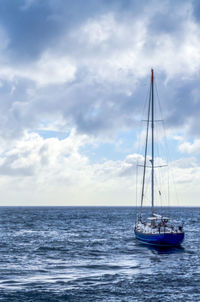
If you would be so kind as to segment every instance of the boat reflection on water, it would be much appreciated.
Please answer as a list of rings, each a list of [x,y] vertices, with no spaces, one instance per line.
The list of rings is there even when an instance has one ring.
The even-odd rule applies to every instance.
[[[151,253],[164,254],[168,254],[181,253],[185,252],[184,246],[183,248],[180,244],[180,246],[167,246],[151,245],[140,242],[136,242],[138,243],[136,244],[147,248],[153,252]]]

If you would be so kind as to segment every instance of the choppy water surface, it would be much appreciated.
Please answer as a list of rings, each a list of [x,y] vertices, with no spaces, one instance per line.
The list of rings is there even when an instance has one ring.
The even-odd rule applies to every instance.
[[[139,244],[134,238],[133,227],[135,208],[89,208],[85,207],[27,208],[10,208],[2,207],[0,211],[0,301],[74,301],[164,301],[200,301],[200,208],[171,209],[172,214],[175,218],[180,215],[185,221],[186,237],[181,249],[160,250]]]

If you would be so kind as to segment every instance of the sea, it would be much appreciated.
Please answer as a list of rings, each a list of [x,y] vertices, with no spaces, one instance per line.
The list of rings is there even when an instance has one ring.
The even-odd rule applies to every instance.
[[[35,302],[47,301],[52,302],[66,301],[75,302],[116,302],[120,301],[127,302],[135,301],[139,302],[146,301],[158,302],[191,301],[200,301],[200,208],[170,208],[166,209],[173,218],[184,220],[185,239],[181,247],[164,249],[143,245],[135,240],[133,227],[136,215],[136,207],[0,207],[0,301]],[[150,209],[145,208],[146,215]]]

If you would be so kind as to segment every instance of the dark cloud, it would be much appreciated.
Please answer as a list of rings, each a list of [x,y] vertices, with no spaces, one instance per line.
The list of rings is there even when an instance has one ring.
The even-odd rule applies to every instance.
[[[197,0],[191,0],[190,2],[192,5],[192,11],[193,15],[198,23],[199,21],[200,23],[200,2]]]
[[[200,112],[200,90],[199,85],[200,79],[199,75],[197,75],[191,79],[185,80],[185,79],[177,81],[177,80],[173,83],[168,83],[172,94],[171,100],[169,97],[169,105],[172,109],[170,114],[168,118],[168,124],[174,127],[182,127],[184,128],[187,124],[188,131],[188,135],[192,136],[199,136],[200,134],[199,120]]]
[[[62,34],[67,32],[72,28],[79,26],[79,24],[89,17],[94,17],[97,13],[100,14],[109,8],[112,8],[112,2],[116,6],[115,0],[106,4],[106,1],[88,0],[87,2],[79,0],[75,1],[70,0],[66,1],[62,0],[56,0],[32,1],[28,6],[26,0],[21,0],[19,1],[0,1],[0,25],[5,28],[10,41],[9,46],[9,58],[17,63],[20,61],[28,61],[37,59],[45,49],[54,48],[60,39],[62,39]]]
[[[89,20],[97,18],[107,13],[113,13],[116,24],[121,24],[129,30],[129,24],[134,27],[132,20],[141,21],[151,15],[146,28],[147,32],[144,40],[138,41],[145,46],[136,55],[136,60],[141,54],[145,60],[156,53],[156,44],[159,40],[160,34],[166,34],[172,38],[174,44],[178,45],[185,33],[183,28],[189,13],[186,8],[185,13],[181,14],[178,9],[181,2],[180,11],[188,1],[167,1],[163,4],[159,1],[104,0],[72,1],[57,0],[31,1],[0,1],[0,24],[8,35],[9,41],[7,55],[4,59],[4,64],[28,66],[30,73],[35,61],[39,59],[45,51],[67,56],[75,63],[77,70],[75,79],[69,83],[50,84],[43,87],[37,86],[33,79],[26,77],[26,73],[5,79],[1,75],[0,100],[1,109],[0,114],[0,130],[3,137],[16,137],[22,134],[24,130],[36,129],[46,120],[53,121],[61,117],[66,122],[66,129],[73,126],[80,132],[92,135],[109,135],[121,129],[134,128],[136,123],[148,90],[149,80],[145,72],[137,78],[134,70],[130,71],[132,67],[126,66],[120,75],[119,71],[123,66],[113,69],[110,80],[108,75],[100,80],[97,73],[102,64],[105,71],[110,68],[109,64],[112,59],[112,54],[120,55],[120,50],[133,49],[132,55],[134,56],[135,38],[131,36],[135,29],[120,36],[119,41],[113,30],[109,42],[92,46],[80,36],[82,25]],[[159,92],[163,105],[163,110],[166,114],[168,125],[172,127],[179,127],[190,120],[190,133],[198,133],[198,121],[199,111],[198,88],[199,76],[190,80],[174,77],[166,82],[167,77],[165,69],[161,66],[157,75]],[[190,2],[195,8],[198,4],[194,1]],[[138,64],[144,63],[140,57]],[[118,73],[116,82],[113,77]],[[73,37],[72,32],[78,33]],[[33,89],[33,94],[29,93]]]
[[[16,61],[17,64],[19,60],[20,61],[26,61],[33,60],[38,57],[43,50],[51,44],[60,31],[59,23],[51,17],[52,13],[51,9],[47,3],[49,1],[34,1],[32,5],[26,9],[22,9],[26,2],[21,0],[22,1],[0,1],[0,24],[5,28],[8,35],[10,41],[9,45],[9,49],[10,59]]]
[[[45,49],[56,48],[58,43],[60,44],[63,38],[63,34],[67,34],[71,29],[79,26],[88,19],[110,12],[115,13],[118,21],[134,18],[138,14],[142,14],[145,6],[150,6],[151,1],[115,0],[108,1],[104,0],[89,0],[85,1],[79,0],[75,1],[71,0],[66,1],[62,0],[46,0],[40,1],[36,0],[28,2],[24,0],[14,1],[1,0],[0,3],[0,24],[6,31],[10,41],[8,49],[9,59],[16,63],[25,62],[37,59]],[[172,22],[168,22],[164,15],[160,17],[154,25],[154,29],[164,22],[165,18],[166,21],[164,26],[168,28],[172,26]],[[65,51],[69,48],[70,50],[70,40],[69,45],[65,45]],[[173,18],[174,23],[175,18]]]
[[[32,107],[29,113],[30,115],[38,110],[37,116],[43,117],[47,114],[53,117],[57,114],[57,116],[62,116],[66,123],[66,130],[68,125],[75,126],[78,132],[86,133],[92,135],[111,135],[120,129],[126,129],[130,127],[133,128],[136,124],[138,120],[138,116],[143,106],[144,95],[140,88],[140,85],[133,95],[127,96],[117,90],[117,87],[105,90],[105,87],[97,83],[86,83],[82,81],[79,83],[74,83],[74,85],[68,85],[60,87],[60,89],[54,89],[43,91],[42,98],[38,98],[32,103]]]

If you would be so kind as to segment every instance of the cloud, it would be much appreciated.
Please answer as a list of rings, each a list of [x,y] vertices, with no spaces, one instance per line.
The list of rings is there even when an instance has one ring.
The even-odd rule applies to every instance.
[[[141,181],[141,175],[142,169],[137,169],[137,164],[143,162],[143,156],[136,154],[129,154],[120,160],[105,160],[101,163],[97,162],[91,162],[89,158],[82,153],[82,147],[89,145],[94,145],[98,142],[83,134],[81,135],[72,130],[67,137],[60,140],[56,138],[43,138],[39,135],[34,133],[28,133],[22,138],[8,146],[5,145],[1,150],[0,167],[0,173],[4,180],[0,183],[3,198],[5,197],[10,205],[13,201],[13,196],[15,196],[15,201],[23,205],[32,204],[39,205],[46,205],[50,204],[55,205],[81,205],[85,204],[90,205],[98,204],[105,205],[108,201],[110,205],[125,205],[135,204],[136,188],[136,170]],[[186,159],[182,158],[174,162],[170,165],[177,183],[178,191],[183,195],[182,204],[187,204],[186,198],[191,190],[196,186],[200,178],[200,170],[195,158]],[[163,181],[163,186],[162,197],[167,189],[168,179],[166,175]],[[173,191],[171,197],[174,201],[173,205],[178,204],[176,200],[176,195]],[[139,182],[138,193],[142,184]],[[7,188],[12,188],[11,192]]]
[[[183,142],[183,143],[179,145],[179,148],[180,152],[190,154],[199,154],[200,150],[200,141],[199,139],[195,139],[193,143],[187,142]]]
[[[0,74],[1,77],[8,80],[14,81],[18,79],[26,79],[26,81],[34,81],[37,85],[41,86],[59,84],[63,84],[73,80],[75,77],[76,68],[72,62],[70,62],[69,58],[65,57],[56,57],[48,53],[44,53],[40,59],[36,62],[28,64],[25,66],[17,67],[17,68],[2,66]]]
[[[136,171],[136,162],[140,156],[134,151],[137,142],[134,135],[129,141],[132,151],[121,152],[121,157],[111,160],[104,153],[104,161],[93,163],[90,157],[85,155],[83,150],[96,144],[97,148],[106,140],[114,146],[120,132],[122,145],[127,133],[137,131],[138,122],[142,107],[149,88],[150,68],[154,67],[156,82],[155,95],[157,99],[157,89],[162,102],[166,123],[173,135],[182,137],[178,151],[190,154],[197,154],[199,147],[199,121],[200,107],[199,103],[200,35],[199,15],[197,11],[198,1],[164,1],[127,1],[118,0],[106,1],[89,0],[85,2],[81,1],[43,0],[21,0],[12,4],[8,1],[0,1],[0,37],[2,42],[0,48],[0,121],[1,153],[0,172],[4,178],[4,188],[10,184],[18,194],[20,200],[24,188],[24,200],[30,196],[29,192],[34,190],[33,182],[39,185],[36,194],[31,199],[54,200],[59,190],[59,198],[70,202],[79,200],[80,192],[84,192],[83,197],[85,203],[90,198],[99,201],[111,198],[114,204],[115,197],[118,203],[126,190],[126,198],[130,201],[128,194],[134,194],[132,178]],[[192,181],[192,172],[198,180],[198,165],[190,169],[176,166],[177,171]],[[51,137],[41,136],[45,132],[51,131]],[[67,133],[60,140],[58,132]],[[193,144],[188,137],[194,137]],[[10,193],[10,200],[15,196]]]
[[[27,202],[34,202],[40,200],[39,196],[42,196],[43,204],[49,203],[65,204],[72,205],[75,200],[78,205],[85,201],[88,205],[93,201],[90,198],[98,193],[105,201],[105,196],[114,190],[120,191],[125,184],[129,184],[130,191],[132,182],[129,177],[121,181],[121,172],[132,166],[133,172],[136,169],[135,164],[139,155],[134,154],[129,156],[123,161],[106,161],[103,165],[91,163],[87,157],[81,153],[81,147],[86,144],[93,144],[90,138],[85,135],[78,135],[73,129],[67,138],[60,140],[53,138],[49,138],[45,139],[34,133],[26,133],[23,139],[18,140],[18,142],[2,150],[0,161],[0,174],[5,178],[2,184],[3,196],[5,196],[4,188],[12,187],[12,192],[16,192],[15,201],[20,201],[20,204],[27,204]],[[13,194],[9,192],[6,197],[9,202],[12,202],[11,195],[13,198]],[[121,188],[118,187],[121,182]]]
[[[51,1],[42,5],[39,1],[31,1],[27,5],[22,1],[20,5],[1,4],[5,14],[2,20],[2,27],[7,36],[6,48],[8,54],[2,63],[0,75],[3,85],[7,82],[12,92],[20,87],[23,100],[26,104],[18,110],[26,112],[27,119],[22,118],[20,124],[25,129],[37,128],[43,116],[47,116],[52,120],[60,116],[79,131],[93,135],[114,135],[120,128],[135,127],[136,116],[140,110],[141,103],[145,96],[145,88],[148,82],[147,77],[152,66],[156,68],[156,76],[165,82],[160,85],[162,91],[172,95],[170,102],[164,94],[163,100],[165,105],[169,123],[174,127],[178,127],[188,119],[184,108],[189,107],[184,96],[184,105],[180,108],[178,118],[174,117],[178,103],[174,106],[174,98],[181,99],[180,93],[186,84],[188,97],[192,97],[189,92],[191,77],[197,74],[199,67],[199,27],[193,15],[192,4],[185,1],[174,14],[170,14],[177,7],[170,2],[157,5],[147,3],[138,5],[133,0],[124,5],[119,1],[113,1],[109,6],[103,1],[92,10],[88,3],[82,12],[83,7],[80,3],[76,4]],[[19,102],[13,93],[11,108],[8,115],[11,122],[15,120],[16,107],[19,108]],[[24,39],[29,32],[32,41],[16,40],[21,32]],[[164,16],[171,16],[170,26],[166,24]],[[179,88],[176,94],[174,80],[177,83],[177,76],[179,80]],[[74,13],[78,7],[77,14],[67,14],[68,9]],[[15,17],[8,26],[8,22],[15,12]],[[5,121],[5,126],[9,127],[9,123]],[[37,13],[40,19],[34,18]],[[33,33],[37,29],[37,36]],[[132,16],[128,8],[132,10]],[[15,29],[14,20],[17,25]],[[191,120],[196,121],[195,117]]]
[[[46,0],[42,2],[36,1],[27,2],[22,0],[16,3],[12,3],[5,1],[1,1],[0,8],[0,12],[1,24],[6,30],[7,34],[9,38],[9,46],[7,50],[7,59],[14,64],[18,62],[22,64],[31,60],[37,59],[41,54],[52,42],[52,38],[59,34],[59,29],[57,24],[54,20],[49,18],[51,14],[51,9]]]

